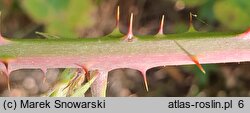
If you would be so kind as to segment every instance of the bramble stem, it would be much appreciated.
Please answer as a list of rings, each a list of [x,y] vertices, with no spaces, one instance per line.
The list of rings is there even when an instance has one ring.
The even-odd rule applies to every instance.
[[[238,62],[249,61],[250,59],[250,47],[248,41],[238,39],[229,34],[212,34],[204,33],[199,36],[201,38],[196,38],[197,33],[190,34],[186,33],[187,34],[169,35],[160,39],[156,39],[152,36],[137,37],[140,39],[134,43],[130,43],[122,42],[119,37],[115,38],[110,38],[106,37],[97,39],[78,39],[80,40],[66,39],[51,40],[45,39],[30,39],[14,40],[14,43],[7,45],[0,46],[0,59],[8,57],[16,58],[17,59],[9,63],[10,71],[23,68],[56,68],[79,67],[74,64],[82,64],[91,65],[92,68],[106,68],[110,69],[121,68],[134,68],[142,66],[151,67],[165,65],[178,65],[193,64],[193,62],[189,59],[187,54],[180,49],[171,39],[175,39],[187,50],[192,54],[197,56],[199,59],[201,64],[208,63]],[[216,38],[205,38],[207,37],[218,37]],[[5,66],[0,63],[0,67]],[[219,37],[225,37],[223,38],[217,38]]]

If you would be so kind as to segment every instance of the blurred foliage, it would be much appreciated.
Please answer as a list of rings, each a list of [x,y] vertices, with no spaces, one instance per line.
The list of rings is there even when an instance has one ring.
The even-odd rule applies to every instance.
[[[187,7],[194,7],[202,5],[208,1],[209,0],[182,0],[185,4]]]
[[[153,34],[151,27],[154,28],[158,28],[156,22],[158,23],[157,17],[166,12],[166,25],[165,33],[177,33],[186,32],[188,29],[188,14],[191,12],[198,15],[197,18],[193,18],[195,29],[199,31],[239,31],[246,30],[250,25],[250,1],[248,0],[156,0],[153,2],[149,0],[121,0],[117,1],[109,0],[0,0],[0,7],[4,13],[3,18],[4,26],[2,30],[5,34],[17,34],[9,37],[21,37],[29,36],[28,33],[38,29],[32,28],[28,29],[28,25],[35,27],[36,24],[43,25],[45,32],[51,35],[58,35],[59,37],[72,38],[90,36],[97,36],[110,33],[109,29],[112,29],[114,22],[116,5],[119,4],[121,8],[121,14],[120,31],[125,32],[128,22],[128,16],[131,10],[139,14],[135,16],[134,28],[135,35],[140,29],[145,31],[141,34]],[[20,36],[18,34],[18,32],[24,32],[27,28],[27,32]],[[28,14],[32,21],[26,18],[25,18]],[[203,23],[199,20],[205,21]],[[7,32],[14,32],[12,33],[5,33]],[[27,15],[23,14],[24,11]],[[34,23],[31,25],[28,23]]]
[[[246,30],[249,26],[250,28],[250,1],[248,0],[220,0],[216,2],[214,6],[214,10],[216,18],[224,25],[229,28],[235,30]]]
[[[67,38],[74,38],[78,36],[77,33],[78,30],[91,26],[94,23],[92,17],[94,17],[90,14],[94,11],[95,7],[95,3],[91,0],[23,0],[22,2],[22,6],[29,15],[37,22],[45,25],[46,31],[46,32],[59,35],[59,36]]]
[[[222,27],[227,29],[239,31],[245,30],[250,27],[250,1],[248,0],[182,0],[188,8],[199,8],[198,11],[198,12],[202,19],[205,19],[210,23],[217,20],[218,21],[223,25]]]

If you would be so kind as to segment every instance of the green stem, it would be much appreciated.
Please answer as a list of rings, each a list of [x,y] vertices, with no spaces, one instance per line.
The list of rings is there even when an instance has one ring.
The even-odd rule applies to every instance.
[[[185,33],[183,34],[178,34],[166,35],[165,37],[157,38],[153,36],[137,36],[138,40],[135,42],[123,42],[120,38],[115,36],[87,39],[48,39],[30,39],[12,40],[14,43],[0,46],[0,59],[8,58],[9,57],[17,59],[17,61],[9,62],[10,70],[25,68],[55,68],[78,67],[74,64],[86,64],[91,65],[96,68],[107,68],[111,69],[123,67],[129,68],[137,67],[143,64],[145,68],[152,68],[149,66],[170,65],[177,65],[194,64],[187,56],[172,40],[176,40],[190,53],[197,56],[201,63],[238,62],[249,61],[250,57],[248,57],[250,47],[248,41],[236,39],[235,34],[221,33]],[[142,61],[142,59],[146,60],[148,61]],[[222,55],[226,54],[230,56]]]

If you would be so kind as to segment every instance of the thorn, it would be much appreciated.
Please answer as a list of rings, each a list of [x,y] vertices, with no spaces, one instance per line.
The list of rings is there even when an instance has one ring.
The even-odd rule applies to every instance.
[[[10,82],[10,77],[9,79],[10,74],[9,67],[9,62],[13,61],[13,59],[0,59],[0,63],[3,63],[5,68],[3,71],[2,71],[7,78],[7,83],[8,91],[12,90],[11,89]]]
[[[192,25],[192,20],[193,22],[192,15],[193,15],[190,11],[189,18],[189,23],[191,27]]]
[[[0,47],[2,45],[6,45],[10,43],[11,41],[8,40],[4,38],[1,34],[1,10],[0,12]]]
[[[182,51],[183,50],[190,58],[196,65],[205,75],[206,73],[204,69],[199,62],[197,57],[194,55],[193,55],[190,53],[185,49],[176,41],[174,39],[174,41],[179,47],[179,49],[180,47]]]
[[[10,58],[3,58],[5,59],[0,59],[0,63],[3,63],[5,68],[3,72],[4,72],[6,76],[9,76],[10,72],[9,71],[9,63],[14,61],[16,59]]]
[[[88,66],[77,64],[75,62],[75,65],[79,66],[82,70],[83,72],[84,70],[84,74],[85,74],[88,81],[91,79],[88,68],[86,67]]]
[[[7,76],[8,74],[8,63],[4,61],[3,60],[2,62],[0,58],[0,63],[2,63],[4,66],[4,68],[1,72],[5,75]]]
[[[240,34],[237,38],[241,39],[248,40],[250,39],[250,27],[248,30],[243,33]]]
[[[145,88],[147,92],[149,91],[147,79],[146,75],[146,71],[140,71],[140,72],[143,77]]]
[[[119,28],[120,16],[120,7],[119,4],[117,8],[116,21],[116,28]]]
[[[7,76],[7,81],[8,89],[9,93],[11,91],[10,80],[9,76]]]
[[[160,26],[159,31],[157,35],[164,35],[163,29],[164,27],[164,23],[165,15],[162,15]]]
[[[120,7],[118,4],[117,8],[116,17],[116,24],[115,29],[108,35],[111,36],[120,36],[124,35],[120,32],[119,28],[120,16]]]
[[[79,66],[79,68],[80,66],[82,70],[83,69],[87,74],[88,70],[86,66],[75,63],[75,65]]]
[[[190,12],[189,17],[190,21],[189,19],[189,24],[190,24],[188,32],[196,32],[198,31],[194,28],[193,23],[193,16],[196,17],[198,16],[196,15],[195,15]]]
[[[17,59],[13,58],[1,58],[0,61],[0,63],[4,64],[5,69],[2,71],[7,77],[9,77],[11,72],[10,69],[10,64],[9,66],[10,63],[15,61]]]
[[[132,30],[133,26],[133,13],[131,13],[129,26],[128,33],[127,35],[123,37],[123,40],[127,42],[131,42],[134,41],[135,38],[133,34],[133,28]]]

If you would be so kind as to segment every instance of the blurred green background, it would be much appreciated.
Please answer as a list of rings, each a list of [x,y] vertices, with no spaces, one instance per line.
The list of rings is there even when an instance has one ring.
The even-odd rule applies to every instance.
[[[36,31],[47,32],[51,34],[55,34],[64,38],[93,37],[102,36],[111,32],[115,26],[115,16],[116,8],[119,4],[121,7],[121,20],[120,28],[123,33],[127,32],[128,18],[130,12],[135,13],[134,32],[137,34],[155,34],[158,29],[158,24],[162,14],[166,14],[166,22],[164,32],[167,33],[179,33],[187,31],[189,18],[188,17],[189,12],[198,15],[194,20],[195,28],[200,31],[242,31],[247,29],[250,24],[250,0],[1,0],[0,4],[0,8],[3,13],[2,28],[1,32],[8,37],[19,37],[17,38],[32,36],[36,35],[30,35]]]
[[[189,24],[189,11],[198,16],[192,20],[197,31],[208,32],[240,32],[244,31],[250,27],[250,0],[0,0],[0,8],[2,12],[1,23],[1,32],[5,37],[14,38],[39,38],[35,31],[44,32],[64,38],[81,38],[90,37],[90,38],[103,36],[111,33],[115,26],[116,7],[120,5],[121,11],[119,28],[122,33],[126,33],[127,31],[129,16],[132,11],[135,14],[134,29],[135,34],[145,35],[157,33],[161,16],[164,14],[166,15],[164,34],[188,32]],[[204,65],[205,69],[209,73],[205,76],[194,66],[165,67],[163,72],[159,73],[153,73],[162,68],[162,67],[153,68],[148,71],[149,85],[150,91],[148,94],[144,89],[143,82],[136,70],[128,69],[113,70],[109,74],[108,96],[250,96],[250,74],[248,68],[250,68],[249,62],[243,64],[224,64]],[[36,70],[20,70],[15,72],[11,75],[12,87],[13,91],[9,92],[6,89],[5,80],[1,78],[0,85],[0,90],[2,96],[36,96],[48,92],[57,82],[62,69],[51,69],[48,74],[48,80],[44,85],[41,81],[42,77],[40,71]]]

